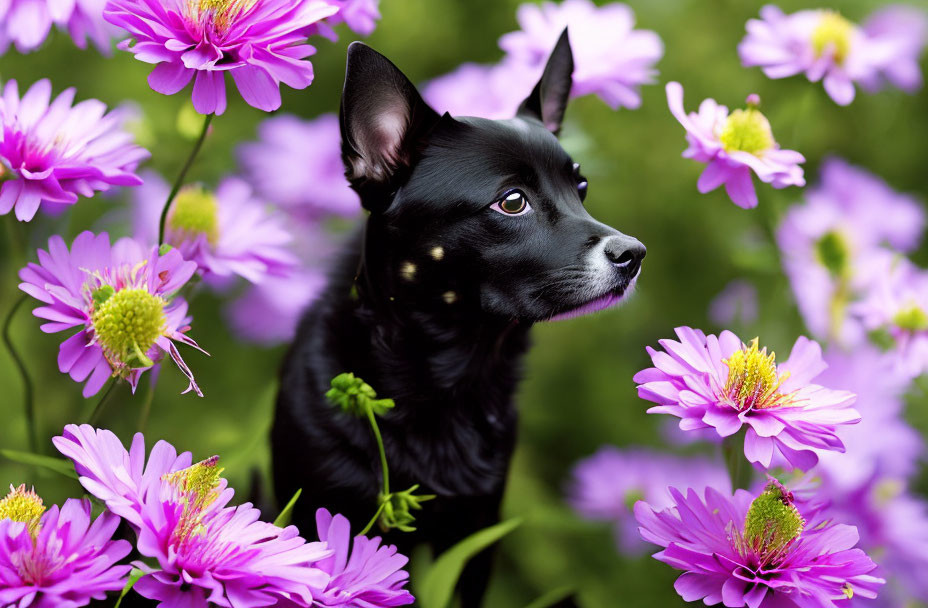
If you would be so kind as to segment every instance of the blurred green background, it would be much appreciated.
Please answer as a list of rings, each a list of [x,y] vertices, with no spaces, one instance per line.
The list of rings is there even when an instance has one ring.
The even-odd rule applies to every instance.
[[[928,199],[928,91],[911,96],[892,89],[875,95],[859,93],[851,107],[840,108],[803,77],[771,82],[757,69],[742,69],[736,51],[747,19],[756,16],[762,3],[742,0],[632,0],[640,28],[655,30],[665,42],[665,56],[658,64],[661,84],[644,87],[642,109],[613,111],[593,96],[573,101],[563,139],[591,182],[587,208],[599,219],[643,240],[649,251],[636,296],[619,311],[538,327],[518,401],[521,413],[520,440],[504,508],[507,515],[525,515],[527,523],[502,543],[487,606],[520,606],[556,587],[575,587],[583,606],[667,607],[683,604],[671,586],[677,573],[651,559],[627,560],[616,554],[609,526],[580,521],[562,502],[572,463],[604,444],[666,446],[659,431],[662,421],[645,413],[648,404],[637,399],[632,374],[649,364],[644,348],[683,324],[717,332],[707,319],[707,304],[732,278],[745,278],[759,289],[760,319],[750,327],[731,327],[747,339],[759,334],[763,343],[785,353],[803,327],[765,230],[802,192],[759,187],[760,209],[749,212],[732,205],[722,190],[700,196],[695,187],[702,166],[679,157],[685,146],[683,129],[669,114],[662,85],[670,79],[683,82],[689,111],[707,96],[737,108],[751,91],[759,93],[779,143],[807,155],[806,176],[814,184],[821,159],[834,153],[883,177],[895,188]],[[218,297],[205,292],[193,302],[194,336],[213,356],[207,358],[187,349],[183,354],[207,394],[203,399],[178,394],[186,385],[172,364],[163,369],[147,430],[151,442],[162,437],[199,458],[221,453],[231,484],[247,497],[254,469],[268,470],[267,440],[277,370],[284,348],[264,349],[238,341],[222,320]],[[56,92],[75,85],[79,99],[95,97],[113,105],[130,100],[142,107],[146,125],[142,143],[153,152],[148,164],[170,178],[176,174],[191,145],[177,130],[177,115],[189,99],[189,91],[169,98],[150,91],[145,79],[151,67],[120,51],[108,59],[93,50],[79,52],[68,37],[56,32],[41,50],[25,57],[11,51],[0,58],[0,79],[17,78],[22,86],[49,76]],[[501,58],[497,37],[516,28],[516,0],[381,0],[382,20],[368,42],[393,60],[417,83],[445,73],[464,61],[495,62]],[[58,433],[64,424],[86,420],[97,399],[82,400],[79,386],[57,371],[56,356],[63,335],[42,335],[38,321],[22,310],[16,318],[12,337],[26,355],[35,384],[42,438]],[[118,196],[86,199],[61,218],[42,217],[27,225],[5,216],[0,271],[0,313],[5,315],[17,297],[15,273],[25,260],[10,239],[28,241],[31,253],[56,231],[70,239],[123,201]],[[235,169],[233,151],[238,142],[254,139],[256,125],[267,116],[230,94],[230,109],[219,118],[189,178],[211,184]],[[283,90],[283,111],[310,117],[337,110],[347,44],[355,38],[342,26],[338,44],[317,39],[316,82],[306,91]],[[0,448],[26,449],[20,381],[6,352],[0,352]],[[0,460],[0,483],[33,483],[49,503],[80,493],[78,486],[48,474],[26,479],[27,468]],[[128,439],[139,416],[142,400],[120,385],[101,423]],[[861,20],[881,3],[860,0],[830,4],[852,20]],[[920,429],[928,429],[928,412],[922,392],[909,410]],[[787,12],[816,6],[790,1],[779,4]],[[925,264],[924,249],[915,258]]]

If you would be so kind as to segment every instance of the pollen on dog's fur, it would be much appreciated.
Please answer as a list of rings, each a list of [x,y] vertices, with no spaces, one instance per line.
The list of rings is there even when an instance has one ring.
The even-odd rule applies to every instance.
[[[410,281],[414,281],[417,271],[417,267],[414,263],[407,261],[402,264],[400,268],[400,273],[403,279]]]
[[[452,291],[446,291],[442,296],[445,303],[449,304],[453,304],[458,300],[458,296],[456,292]]]
[[[431,249],[430,254],[433,260],[437,261],[441,261],[444,257],[445,253],[444,248],[440,246],[436,246]]]
[[[26,490],[25,483],[17,487],[10,485],[10,493],[0,501],[0,520],[8,519],[17,522],[26,523],[30,532],[34,537],[37,532],[41,516],[45,511],[45,507],[41,498],[35,493],[34,489]]]
[[[758,340],[756,337],[750,344],[735,352],[727,359],[723,361],[729,368],[728,379],[724,390],[732,406],[741,411],[756,409],[764,409],[782,406],[789,399],[789,395],[784,395],[779,390],[785,378],[779,375],[775,361],[775,353],[758,347]]]

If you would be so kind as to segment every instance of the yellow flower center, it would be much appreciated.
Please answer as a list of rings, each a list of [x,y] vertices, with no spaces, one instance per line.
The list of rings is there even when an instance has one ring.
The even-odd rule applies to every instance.
[[[218,202],[216,197],[210,192],[198,186],[190,186],[181,190],[173,203],[167,220],[170,228],[185,235],[194,236],[205,234],[209,242],[214,245],[217,240],[219,232],[218,209]]]
[[[852,37],[855,28],[854,24],[843,17],[836,11],[823,11],[819,23],[812,34],[812,44],[815,55],[820,58],[830,48],[836,63],[842,64],[848,55],[850,50]]]
[[[218,466],[219,456],[214,456],[208,459],[195,464],[185,469],[163,475],[162,480],[170,485],[178,501],[183,504],[183,512],[177,527],[174,531],[172,537],[173,542],[177,545],[183,544],[188,539],[202,532],[202,520],[205,510],[218,498],[219,494],[216,490],[220,486],[221,476],[224,469]]]
[[[24,483],[17,487],[10,486],[10,493],[0,501],[0,520],[8,519],[13,521],[26,523],[30,533],[34,538],[37,534],[41,517],[46,510],[42,500],[32,489],[27,491]]]
[[[749,347],[745,345],[724,361],[730,369],[724,391],[732,405],[740,411],[771,408],[783,405],[789,396],[779,394],[779,389],[786,377],[780,378],[775,361],[775,352],[767,353],[766,348],[758,349],[758,338],[754,338]]]
[[[97,339],[103,349],[108,360],[116,369],[146,367],[153,365],[152,361],[147,355],[156,339],[165,333],[166,317],[164,311],[166,301],[142,288],[127,288],[117,291],[107,284],[93,291],[94,311],[91,318]]]
[[[741,151],[756,155],[772,148],[775,142],[769,122],[763,114],[755,108],[751,107],[745,109],[737,109],[732,112],[727,119],[720,135],[720,140],[725,150],[729,152],[736,151]]]
[[[240,15],[246,12],[256,4],[257,0],[187,0],[187,17],[202,25],[211,24],[217,31],[226,31]]]
[[[777,560],[784,552],[801,534],[805,525],[805,521],[793,503],[791,497],[778,482],[772,480],[763,491],[751,504],[744,523],[744,540],[747,546],[760,560],[763,566]]]
[[[913,332],[928,330],[928,314],[916,305],[913,304],[898,311],[893,318],[893,324],[906,331]]]

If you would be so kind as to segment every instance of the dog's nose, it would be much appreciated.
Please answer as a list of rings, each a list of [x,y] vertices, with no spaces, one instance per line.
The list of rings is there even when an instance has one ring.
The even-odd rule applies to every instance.
[[[617,268],[622,269],[628,278],[632,278],[638,273],[642,261],[646,254],[646,248],[641,242],[634,238],[624,235],[610,236],[605,243],[604,252],[609,261]]]

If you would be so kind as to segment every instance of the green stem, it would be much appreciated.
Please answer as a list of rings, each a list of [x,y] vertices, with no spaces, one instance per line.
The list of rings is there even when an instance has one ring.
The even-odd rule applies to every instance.
[[[18,258],[25,250],[25,245],[18,226],[19,223],[14,214],[10,213],[5,221],[9,243],[9,250],[11,254],[10,259],[13,260]],[[2,185],[2,180],[0,180],[0,185]]]
[[[375,523],[378,519],[385,506],[386,502],[382,500],[380,504],[372,519],[368,523],[363,530],[361,530],[358,534],[362,536],[366,535],[371,529]]]
[[[88,420],[88,424],[95,426],[99,420],[105,408],[105,406],[113,390],[118,383],[116,380],[110,380],[105,392],[95,407]]]
[[[191,152],[176,179],[161,213],[159,224],[159,244],[164,244],[165,229],[167,217],[171,204],[177,195],[182,186],[187,173],[191,167],[205,140],[210,125],[215,114],[207,114],[204,120],[202,130]]]
[[[35,414],[33,386],[24,361],[15,349],[10,333],[13,319],[20,307],[25,303],[29,296],[24,293],[14,304],[8,313],[4,321],[2,333],[4,343],[14,362],[22,379],[23,389],[24,412],[26,418],[28,446],[31,452],[36,453],[36,419]]]
[[[390,495],[389,482],[389,474],[387,460],[384,446],[381,434],[374,414],[372,408],[367,408],[367,416],[371,426],[378,446],[382,469],[382,495]]]
[[[154,383],[150,382],[146,390],[146,394],[143,402],[137,426],[137,431],[143,433],[145,432],[154,396]]]
[[[753,470],[750,464],[744,455],[744,444],[746,431],[743,429],[737,433],[724,439],[722,447],[726,465],[731,481],[733,490],[742,489],[749,489],[753,475]]]

